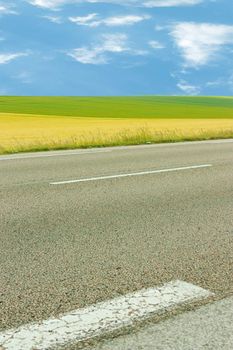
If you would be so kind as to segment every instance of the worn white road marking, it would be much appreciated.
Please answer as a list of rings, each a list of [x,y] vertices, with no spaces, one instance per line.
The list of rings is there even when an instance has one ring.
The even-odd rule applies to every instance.
[[[71,151],[65,151],[59,152],[51,151],[47,151],[47,153],[39,153],[17,154],[6,156],[2,156],[0,157],[0,161],[12,160],[25,159],[41,158],[56,157],[66,156],[79,155],[91,154],[100,153],[107,153],[111,152],[111,150],[105,149],[95,149],[91,150],[87,150]]]
[[[58,318],[52,318],[40,323],[27,325],[6,331],[0,333],[0,345],[5,350],[42,350],[51,349],[74,342],[78,342],[108,333],[114,330],[131,325],[134,321],[146,319],[152,315],[173,308],[178,305],[209,297],[213,293],[194,285],[181,281],[176,281],[165,284],[161,287],[146,289],[111,300],[97,304],[62,315]]]
[[[187,170],[204,168],[211,167],[212,167],[212,164],[204,164],[202,165],[195,165],[191,166],[181,167],[172,168],[155,170],[151,171],[147,171],[132,173],[123,174],[119,174],[107,176],[102,176],[87,178],[78,179],[55,182],[51,182],[50,185],[60,185],[76,183],[85,182],[95,181],[111,179],[128,177],[139,176],[148,175],[153,174],[170,172]]]

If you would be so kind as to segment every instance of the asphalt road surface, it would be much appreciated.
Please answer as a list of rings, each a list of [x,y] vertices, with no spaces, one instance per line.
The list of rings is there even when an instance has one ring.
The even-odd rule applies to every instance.
[[[0,156],[0,237],[1,241],[0,268],[0,331],[28,323],[47,319],[53,316],[142,289],[157,286],[173,280],[186,281],[215,293],[217,300],[233,294],[233,140],[127,147],[5,156]]]
[[[109,340],[101,342],[92,350],[232,350],[233,346],[233,297],[216,302],[210,303],[202,307],[179,315],[168,319],[166,321],[147,326],[135,332]]]

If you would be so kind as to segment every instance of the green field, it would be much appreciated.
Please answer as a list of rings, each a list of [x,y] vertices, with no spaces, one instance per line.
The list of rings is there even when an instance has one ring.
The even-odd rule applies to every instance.
[[[0,154],[19,152],[79,148],[121,145],[128,145],[148,143],[204,140],[222,138],[233,138],[233,98],[229,97],[168,97],[147,96],[143,97],[0,97]]]
[[[143,97],[0,97],[0,113],[12,113],[45,115],[68,116],[108,118],[141,118],[145,119],[156,118],[206,118],[233,118],[233,98],[227,97],[171,97],[145,96]]]

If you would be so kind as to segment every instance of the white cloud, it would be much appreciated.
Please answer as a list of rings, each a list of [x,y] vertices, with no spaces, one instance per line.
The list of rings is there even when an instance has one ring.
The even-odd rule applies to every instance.
[[[157,7],[172,7],[185,6],[189,6],[196,5],[202,2],[204,0],[147,0],[149,1],[144,1],[143,3],[145,7],[152,7],[150,8]]]
[[[49,9],[54,9],[58,8],[58,7],[66,4],[67,3],[71,3],[74,1],[58,0],[28,0],[29,3],[35,6],[36,6]]]
[[[75,17],[69,17],[69,20],[74,23],[78,25],[84,25],[91,26],[93,22],[93,20],[99,15],[95,13],[91,13],[86,16],[79,17],[81,16]]]
[[[40,7],[44,8],[53,9],[57,9],[62,6],[67,4],[82,3],[104,3],[108,4],[113,3],[120,5],[130,5],[140,7],[166,7],[183,6],[187,6],[196,5],[202,2],[204,0],[143,0],[145,1],[137,0],[124,0],[126,1],[120,0],[26,0],[31,4]]]
[[[148,42],[150,43],[148,43],[151,48],[156,49],[164,49],[165,47],[163,44],[158,41],[152,40],[150,41]]]
[[[46,16],[42,16],[42,18],[44,18],[48,20],[53,23],[60,24],[63,22],[62,18],[58,16],[52,16],[48,15]]]
[[[162,25],[164,26],[160,25],[156,25],[155,28],[156,31],[161,31],[165,30],[169,28],[166,24],[166,26]]]
[[[172,36],[184,59],[186,66],[194,67],[198,67],[207,64],[212,60],[216,58],[217,53],[221,50],[223,46],[229,44],[233,44],[233,26],[217,24],[203,23],[194,23],[184,22],[176,24],[170,34]]]
[[[0,16],[3,15],[17,14],[17,12],[13,9],[13,5],[9,5],[8,3],[8,5],[4,4],[1,2],[0,3]]]
[[[178,88],[186,94],[189,95],[194,96],[192,95],[197,95],[199,94],[201,90],[199,86],[192,85],[183,80],[181,80],[177,85]]]
[[[146,20],[150,18],[150,16],[146,15],[127,15],[125,16],[121,16],[109,17],[99,22],[99,24],[104,24],[108,26],[117,26],[132,25],[140,22],[144,20]]]
[[[78,3],[96,3],[100,2],[107,3],[114,3],[114,1],[108,0],[67,0],[28,0],[26,1],[32,5],[44,8],[51,9],[58,9],[63,6],[66,5]],[[116,3],[121,1],[115,1]]]
[[[143,55],[146,53],[143,51],[131,49],[128,45],[128,39],[127,35],[123,34],[106,34],[101,36],[101,44],[95,44],[90,47],[83,47],[75,49],[67,53],[70,56],[77,61],[84,64],[92,64],[96,65],[103,64],[107,64],[110,58],[108,54],[117,54],[127,52],[128,54],[139,55]]]
[[[14,60],[20,57],[26,56],[29,54],[25,53],[21,53],[20,52],[16,53],[10,53],[0,54],[0,64],[6,64],[13,60]]]
[[[102,19],[98,19],[98,15],[99,14],[93,13],[86,16],[80,17],[71,17],[68,19],[78,25],[83,25],[91,27],[96,27],[100,25],[104,25],[112,27],[117,26],[123,26],[132,25],[148,19],[152,17],[145,15],[135,15],[115,16],[109,17]]]
[[[126,34],[104,34],[103,36],[104,42],[102,46],[102,49],[107,52],[120,52],[127,51],[128,49],[127,44],[127,40],[128,38]]]
[[[106,57],[100,49],[93,47],[95,48],[91,48],[81,47],[83,48],[79,48],[75,49],[68,53],[69,57],[70,56],[77,61],[84,64],[94,64],[96,65],[103,64],[107,63],[107,59]]]

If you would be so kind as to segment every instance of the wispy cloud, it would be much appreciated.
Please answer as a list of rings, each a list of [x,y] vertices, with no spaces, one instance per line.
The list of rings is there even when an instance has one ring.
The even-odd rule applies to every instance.
[[[93,44],[89,47],[83,47],[75,49],[67,53],[70,56],[77,61],[84,64],[92,64],[96,65],[103,64],[107,64],[110,59],[110,54],[127,53],[133,55],[145,55],[146,53],[145,51],[135,50],[129,47],[128,42],[128,38],[126,34],[105,34],[101,36],[101,43]]]
[[[60,24],[63,22],[62,18],[58,16],[44,15],[46,16],[42,16],[42,18],[46,19],[51,22],[53,23]]]
[[[17,53],[6,53],[0,54],[0,64],[6,64],[20,57],[27,56],[28,56],[28,53],[19,52]]]
[[[93,22],[93,20],[95,20],[98,16],[98,14],[94,13],[90,13],[92,14],[89,14],[85,16],[79,16],[73,17],[69,17],[69,21],[70,21],[78,25],[89,26],[91,26]]]
[[[86,16],[80,17],[69,17],[69,20],[74,23],[78,25],[83,25],[91,27],[96,27],[101,25],[105,25],[110,27],[121,26],[126,26],[133,25],[135,24],[151,18],[149,15],[131,15],[117,16],[113,16],[100,19],[98,15],[99,14],[93,13]]]
[[[186,66],[194,67],[198,67],[207,64],[212,60],[216,58],[216,56],[223,47],[228,44],[233,44],[233,26],[217,24],[203,23],[195,23],[183,22],[175,25],[170,33],[173,38],[183,57]]]
[[[158,7],[172,7],[187,6],[191,6],[199,4],[203,2],[203,0],[147,0],[149,1],[144,1],[143,4],[146,7],[151,7],[149,8]]]
[[[227,87],[231,90],[229,91],[233,91],[233,74],[231,70],[229,73],[228,71],[228,75],[225,75],[218,78],[217,79],[206,82],[205,86],[209,88],[216,88],[223,87]]]
[[[123,34],[107,34],[102,36],[102,44],[93,45],[90,47],[84,47],[75,49],[67,54],[77,61],[84,64],[96,64],[94,65],[102,64],[106,64],[109,60],[107,53],[120,53],[124,52],[128,50],[127,45],[127,35]]]
[[[161,42],[154,40],[152,40],[148,42],[149,46],[154,49],[156,50],[157,49],[163,49],[165,48],[164,44],[160,43]]]
[[[14,15],[18,14],[16,10],[15,12],[14,6],[10,4],[5,4],[1,2],[0,3],[0,16],[3,15]]]
[[[170,7],[185,6],[189,6],[196,5],[204,1],[202,0],[143,0],[145,1],[137,0],[128,0],[124,1],[120,0],[26,0],[31,4],[40,7],[50,9],[57,9],[62,6],[69,4],[80,3],[103,3],[108,4],[112,3],[120,5],[128,5],[140,7],[145,7],[149,8],[158,7]]]
[[[109,17],[103,20],[102,19],[102,23],[108,26],[112,26],[131,25],[147,20],[151,18],[149,15],[128,15],[124,16],[121,16]]]
[[[200,92],[201,91],[200,86],[198,86],[190,84],[184,80],[181,80],[177,85],[178,88],[187,95],[192,95],[190,96],[198,95]]]

